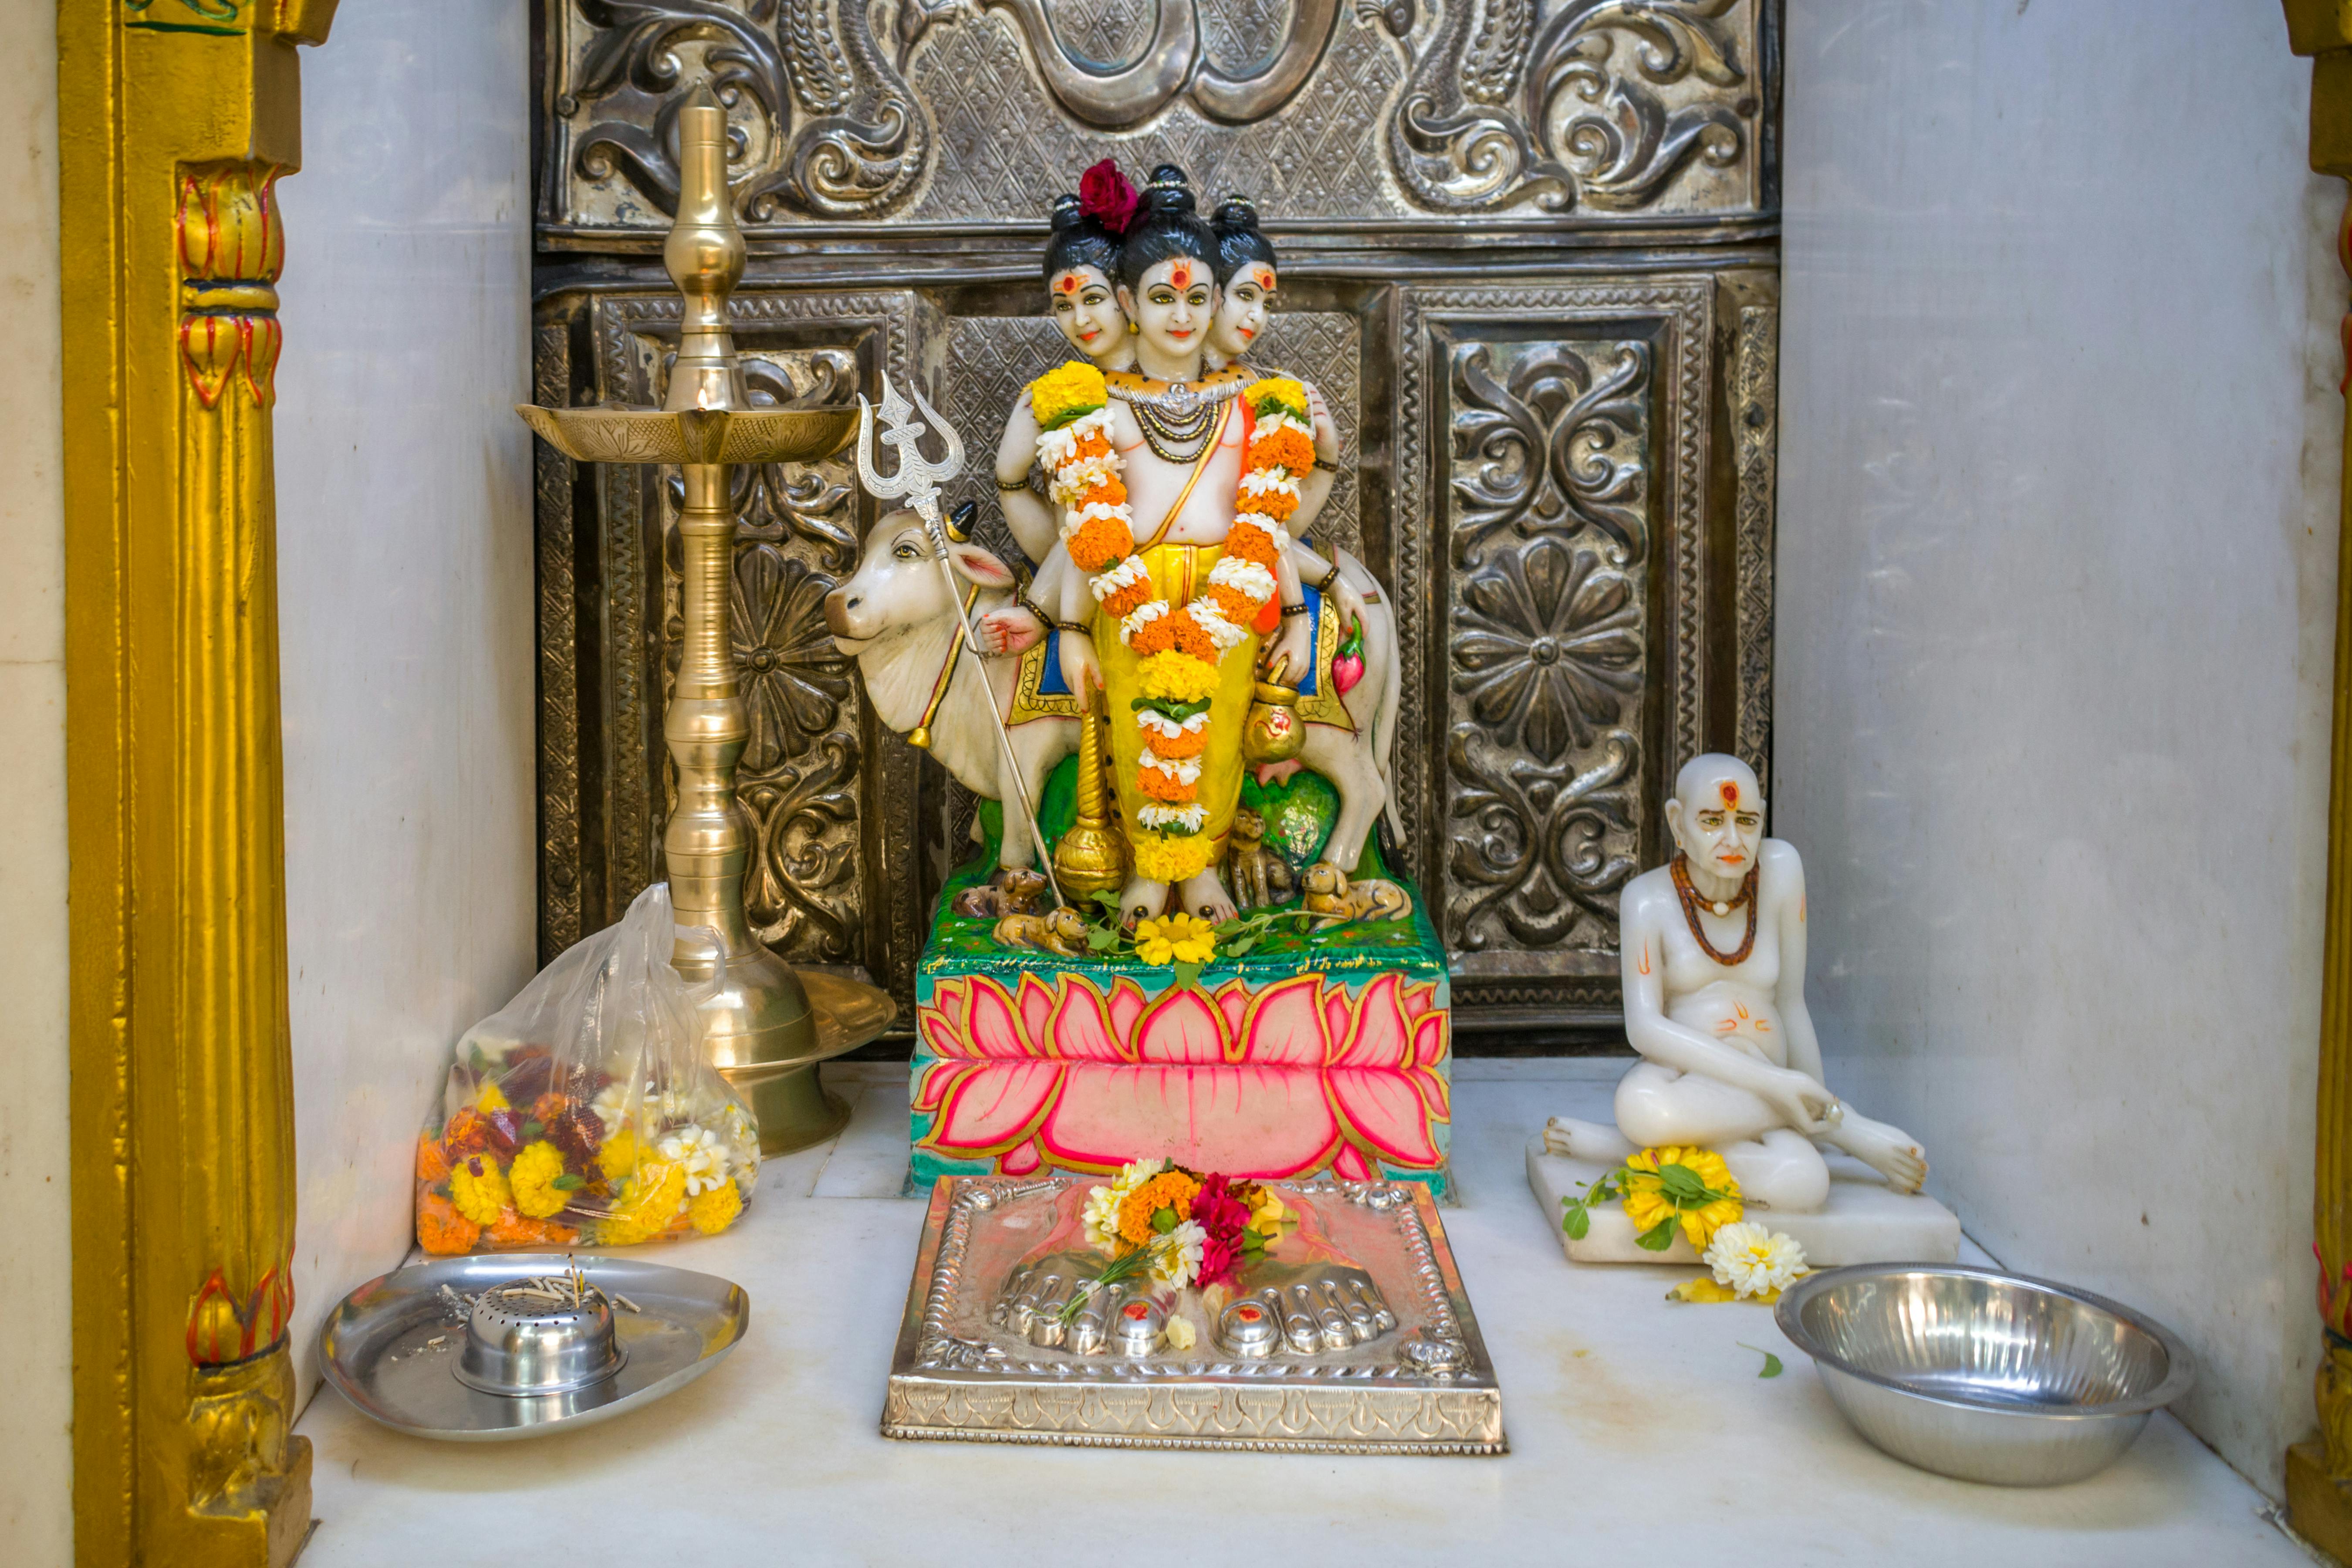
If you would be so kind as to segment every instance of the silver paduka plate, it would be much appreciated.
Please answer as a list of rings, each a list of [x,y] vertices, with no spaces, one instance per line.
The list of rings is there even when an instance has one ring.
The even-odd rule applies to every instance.
[[[394,1430],[431,1439],[481,1442],[519,1440],[608,1420],[669,1394],[709,1370],[740,1341],[749,1324],[749,1298],[740,1286],[718,1277],[635,1259],[540,1254],[492,1254],[429,1260],[372,1279],[348,1294],[327,1319],[320,1346],[325,1378],[363,1414]],[[520,1279],[564,1276],[574,1261],[588,1286],[612,1306],[575,1312],[547,1303],[540,1323],[516,1321],[534,1302],[499,1298],[497,1289]],[[582,1325],[610,1339],[609,1352],[569,1342]],[[547,1392],[503,1393],[492,1389],[531,1386],[535,1377]],[[486,1331],[500,1335],[498,1343],[482,1342]]]
[[[880,1431],[893,1438],[1358,1454],[1500,1455],[1507,1450],[1496,1375],[1430,1193],[1418,1183],[1268,1183],[1300,1221],[1220,1300],[1148,1288],[1114,1288],[1064,1311],[1078,1281],[1102,1260],[1084,1248],[1081,1215],[1090,1179],[952,1177],[935,1184],[889,1377]],[[1174,1351],[1162,1336],[1171,1314],[1194,1321],[1194,1344]]]

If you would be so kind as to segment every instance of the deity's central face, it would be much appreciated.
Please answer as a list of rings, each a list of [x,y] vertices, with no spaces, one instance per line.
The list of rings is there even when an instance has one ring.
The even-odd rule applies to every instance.
[[[1276,288],[1276,271],[1265,263],[1254,262],[1245,266],[1230,279],[1222,295],[1210,335],[1210,345],[1229,359],[1238,359],[1246,353],[1267,325]]]
[[[1128,318],[1120,307],[1113,283],[1102,271],[1088,265],[1059,271],[1046,281],[1052,317],[1074,350],[1094,360],[1108,357],[1123,349],[1128,332]]]
[[[1146,353],[1159,363],[1150,368],[1154,374],[1190,377],[1198,374],[1197,365],[1216,311],[1217,291],[1210,267],[1197,258],[1181,256],[1151,265],[1135,290],[1121,289],[1119,302],[1139,330],[1139,357]]]
[[[1719,879],[1737,881],[1744,879],[1756,861],[1762,839],[1763,802],[1745,779],[1721,775],[1695,782],[1677,800],[1671,826],[1677,843],[1694,868]]]

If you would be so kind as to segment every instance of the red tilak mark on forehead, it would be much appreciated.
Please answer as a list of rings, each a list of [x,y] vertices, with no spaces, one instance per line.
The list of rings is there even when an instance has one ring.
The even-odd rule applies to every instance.
[[[1726,780],[1719,783],[1719,794],[1726,805],[1736,807],[1738,803],[1738,787],[1735,781]]]
[[[1079,279],[1076,273],[1065,273],[1058,278],[1055,285],[1060,293],[1075,293],[1080,286]]]
[[[1276,277],[1271,269],[1262,267],[1253,268],[1253,279],[1264,291],[1272,292],[1276,286]]]
[[[1189,266],[1180,262],[1171,269],[1171,279],[1176,288],[1182,289],[1188,287],[1191,280]]]

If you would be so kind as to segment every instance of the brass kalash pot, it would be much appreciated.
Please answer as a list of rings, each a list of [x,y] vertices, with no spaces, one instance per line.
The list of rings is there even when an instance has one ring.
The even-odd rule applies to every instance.
[[[677,803],[664,830],[663,849],[678,931],[672,963],[688,982],[708,982],[724,957],[725,987],[703,1011],[712,1061],[750,1100],[765,1154],[787,1152],[827,1139],[847,1121],[847,1105],[821,1088],[815,1064],[873,1039],[895,1017],[896,1005],[874,986],[820,973],[795,974],[751,934],[741,896],[751,839],[735,793],[735,766],[750,733],[729,628],[729,591],[736,529],[729,472],[735,463],[814,462],[841,448],[856,427],[856,407],[752,408],[730,333],[727,300],[743,273],[747,249],[726,188],[726,112],[706,83],[690,92],[677,117],[681,180],[677,218],[664,247],[665,266],[684,297],[680,342],[663,408],[521,406],[517,410],[541,437],[575,461],[680,465],[686,495],[678,523],[683,546],[684,648],[663,731],[677,773]]]
[[[1241,740],[1241,752],[1245,763],[1254,766],[1286,762],[1297,757],[1303,749],[1307,734],[1297,709],[1299,689],[1281,684],[1288,669],[1286,657],[1265,678],[1255,682],[1253,700],[1245,717]]]

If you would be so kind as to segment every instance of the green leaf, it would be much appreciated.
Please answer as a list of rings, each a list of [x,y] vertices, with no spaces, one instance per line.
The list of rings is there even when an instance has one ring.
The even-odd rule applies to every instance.
[[[1584,1240],[1589,1234],[1591,1220],[1589,1208],[1581,1205],[1571,1205],[1563,1219],[1563,1229],[1571,1240]]]
[[[1087,940],[1090,951],[1100,952],[1111,950],[1119,945],[1117,932],[1106,927],[1093,926],[1088,928]]]
[[[1702,1180],[1687,1167],[1678,1163],[1668,1163],[1661,1165],[1658,1172],[1662,1186],[1667,1194],[1682,1204],[1698,1204],[1706,1201],[1708,1190]]]
[[[551,1185],[556,1189],[565,1191],[576,1190],[585,1185],[585,1178],[574,1173],[565,1173],[555,1179]]]
[[[1255,934],[1240,938],[1233,942],[1228,951],[1230,956],[1238,958],[1244,955],[1253,950],[1260,939]]]
[[[1252,923],[1239,917],[1235,917],[1213,927],[1213,934],[1220,940],[1239,936]]]
[[[1197,986],[1202,967],[1200,963],[1179,962],[1172,965],[1174,983],[1178,987],[1189,987]]]
[[[526,1142],[533,1141],[541,1137],[545,1131],[543,1123],[535,1120],[524,1121],[520,1130],[520,1136]]]
[[[1662,1253],[1672,1247],[1676,1230],[1675,1221],[1670,1217],[1637,1237],[1637,1245],[1644,1249]]]
[[[1115,914],[1118,912],[1121,907],[1121,901],[1118,893],[1107,889],[1097,891],[1090,896],[1095,903]]]
[[[1772,1378],[1780,1375],[1784,1369],[1782,1362],[1775,1353],[1742,1342],[1734,1342],[1741,1347],[1763,1355],[1764,1361],[1763,1367],[1757,1375],[1760,1378]]]

